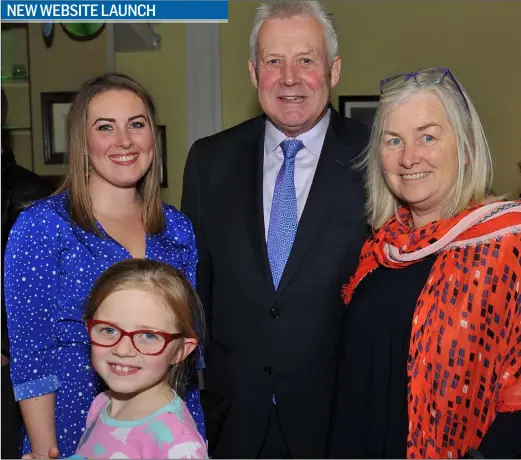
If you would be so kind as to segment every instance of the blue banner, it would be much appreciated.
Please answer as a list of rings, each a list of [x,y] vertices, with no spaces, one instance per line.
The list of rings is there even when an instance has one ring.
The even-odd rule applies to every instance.
[[[45,21],[72,22],[87,22],[91,21],[100,22],[106,21],[111,22],[137,22],[141,21],[148,22],[227,22],[228,16],[228,0],[145,0],[141,1],[113,0],[78,1],[64,0],[49,1],[44,0],[1,0],[1,22],[41,22]]]

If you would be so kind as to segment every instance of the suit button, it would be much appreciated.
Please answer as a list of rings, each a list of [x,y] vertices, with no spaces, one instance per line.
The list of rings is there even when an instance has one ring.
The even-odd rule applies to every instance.
[[[280,315],[280,310],[274,307],[270,309],[270,316],[275,319],[278,319]]]
[[[272,373],[272,371],[271,366],[265,366],[264,369],[264,373],[267,375],[271,375]]]

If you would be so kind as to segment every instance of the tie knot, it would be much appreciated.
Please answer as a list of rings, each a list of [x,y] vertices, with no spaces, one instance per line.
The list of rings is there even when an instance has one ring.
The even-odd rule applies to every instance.
[[[303,141],[296,139],[285,139],[280,145],[285,159],[293,159],[296,155],[304,146]]]

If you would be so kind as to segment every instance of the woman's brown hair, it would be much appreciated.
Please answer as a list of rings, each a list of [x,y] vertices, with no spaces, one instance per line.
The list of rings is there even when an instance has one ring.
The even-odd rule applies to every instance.
[[[92,207],[92,203],[88,187],[89,163],[86,128],[88,107],[90,102],[95,96],[111,90],[124,90],[132,92],[141,99],[145,107],[146,115],[151,126],[154,142],[154,153],[151,166],[137,185],[137,190],[141,203],[142,220],[146,232],[150,234],[156,234],[164,231],[165,225],[160,194],[160,158],[158,141],[156,109],[152,97],[142,86],[129,76],[119,73],[108,73],[89,80],[82,85],[74,100],[68,115],[67,122],[66,142],[69,167],[64,181],[55,194],[67,191],[69,203],[68,208],[72,220],[85,230],[93,233],[100,234]]]
[[[102,274],[95,283],[87,300],[85,318],[92,319],[100,306],[107,297],[114,292],[129,289],[143,289],[161,298],[165,306],[171,310],[176,319],[179,331],[184,337],[197,339],[199,345],[197,349],[180,362],[174,365],[167,376],[167,380],[175,391],[183,397],[187,382],[193,371],[205,340],[205,324],[203,308],[197,294],[182,272],[166,264],[152,260],[135,258],[124,260],[113,265]],[[180,350],[183,343],[179,343],[176,355]]]

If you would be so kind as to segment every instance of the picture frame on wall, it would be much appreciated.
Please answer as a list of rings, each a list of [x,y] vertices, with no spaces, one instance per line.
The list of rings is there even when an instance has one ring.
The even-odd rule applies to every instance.
[[[161,162],[160,167],[161,165],[160,172],[160,187],[164,188],[168,187],[167,161],[167,153],[166,130],[166,125],[158,125],[159,145]]]
[[[43,92],[41,96],[42,127],[43,131],[43,151],[45,164],[64,164],[66,160],[66,144],[67,116],[75,96],[77,92]]]
[[[360,122],[370,127],[371,127],[374,119],[374,116],[379,104],[379,96],[367,95],[369,96],[361,96],[358,95],[354,96],[339,96],[339,111],[344,116]]]

